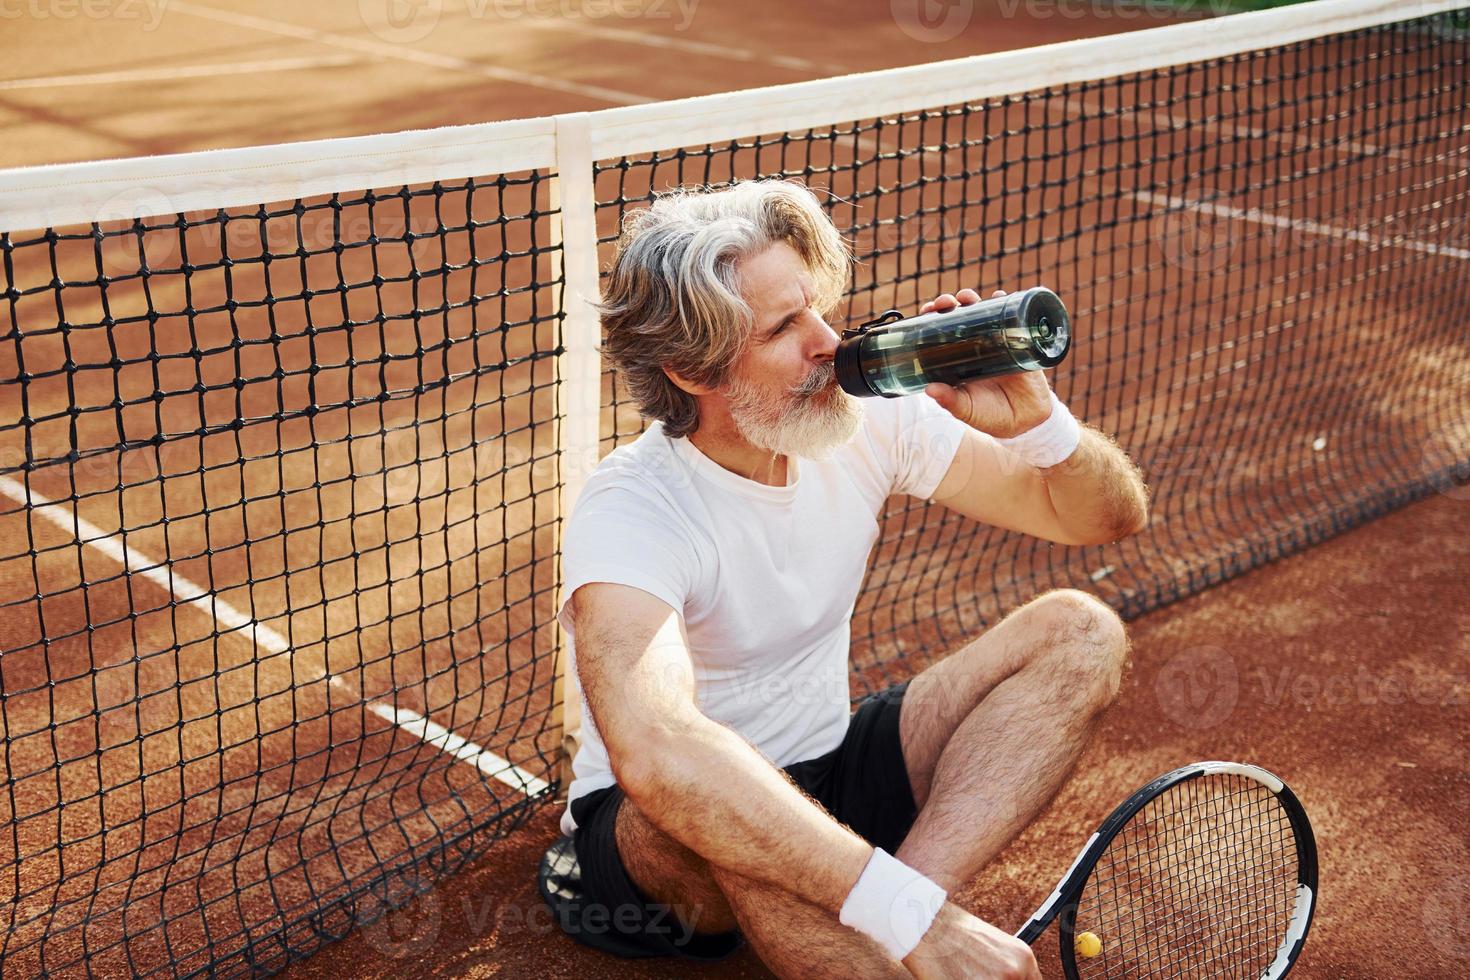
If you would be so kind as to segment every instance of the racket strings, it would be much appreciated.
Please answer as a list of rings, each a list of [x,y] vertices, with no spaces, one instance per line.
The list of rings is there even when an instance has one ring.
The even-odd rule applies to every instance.
[[[1222,890],[1210,869],[1219,862],[1233,860],[1242,879],[1270,875],[1276,862],[1270,860],[1251,862],[1238,852],[1240,807],[1221,809],[1222,799],[1215,799],[1207,818],[1214,821],[1220,847],[1213,857],[1202,845],[1197,828],[1187,829],[1177,821],[1165,821],[1134,841],[1131,856],[1141,870],[1167,886],[1142,895],[1136,883],[1131,883],[1130,911],[1136,915],[1131,942],[1119,942],[1114,948],[1129,954],[1126,974],[1175,975],[1179,973],[1197,975],[1224,962],[1228,966],[1223,975],[1235,975],[1231,966],[1241,966],[1242,947],[1253,950],[1260,944],[1248,924],[1271,913],[1271,909],[1250,901],[1260,890]],[[1172,865],[1159,865],[1161,854],[1172,854]],[[1151,852],[1142,850],[1149,837],[1153,837]],[[1201,804],[1197,798],[1190,803],[1197,808]]]
[[[1153,818],[1125,836],[1109,862],[1114,888],[1124,899],[1118,907],[1130,917],[1129,921],[1102,925],[1112,937],[1108,947],[1125,954],[1125,972],[1132,974],[1142,972],[1136,961],[1153,964],[1153,975],[1168,975],[1165,964],[1199,961],[1188,969],[1192,974],[1200,964],[1222,959],[1236,962],[1241,941],[1251,941],[1249,930],[1240,930],[1240,922],[1260,913],[1262,909],[1246,907],[1237,896],[1224,895],[1201,862],[1209,862],[1208,851],[1202,848],[1197,828],[1191,831],[1156,805],[1147,816]],[[1208,817],[1215,822],[1221,860],[1230,856],[1232,838],[1239,838],[1239,801],[1231,808],[1222,808],[1223,800],[1217,798]],[[1270,875],[1274,861],[1243,866],[1241,875]],[[1213,925],[1213,942],[1203,943],[1199,938],[1202,929]],[[1154,881],[1151,891],[1140,887],[1139,881]],[[1201,804],[1197,798],[1189,802],[1197,810]],[[1162,862],[1165,855],[1171,855],[1172,864]]]
[[[1074,931],[1097,933],[1103,945],[1098,957],[1076,961],[1080,977],[1259,977],[1272,960],[1292,918],[1297,899],[1298,855],[1290,818],[1274,794],[1255,780],[1232,774],[1212,774],[1178,784],[1152,800],[1124,826],[1100,858],[1081,896]]]

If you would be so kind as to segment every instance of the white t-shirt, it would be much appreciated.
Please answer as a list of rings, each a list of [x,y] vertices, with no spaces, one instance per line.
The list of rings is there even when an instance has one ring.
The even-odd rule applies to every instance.
[[[732,473],[704,455],[686,438],[669,439],[658,422],[602,460],[581,494],[563,538],[564,596],[593,581],[632,586],[659,598],[682,616],[691,652],[699,708],[708,717],[740,732],[778,767],[817,757],[839,746],[849,723],[849,624],[886,498],[898,492],[926,499],[937,488],[954,457],[965,427],[926,396],[864,400],[865,419],[857,436],[827,460],[790,459],[787,486],[767,486]],[[616,783],[604,745],[583,697],[582,743],[574,761],[568,801]],[[557,613],[571,640],[569,674],[580,699],[569,602]],[[575,829],[568,807],[560,822],[565,834]]]

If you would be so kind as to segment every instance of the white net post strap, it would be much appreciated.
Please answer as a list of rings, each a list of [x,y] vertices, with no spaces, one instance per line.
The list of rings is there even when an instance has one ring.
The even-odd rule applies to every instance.
[[[555,241],[562,249],[551,252],[564,282],[561,344],[564,353],[556,359],[558,404],[557,456],[561,490],[556,554],[561,555],[560,534],[585,483],[598,462],[601,392],[600,325],[594,305],[600,296],[590,113],[575,113],[555,117],[556,177],[553,183],[553,205],[561,214],[552,224]],[[569,696],[567,638],[559,623],[554,698],[558,713],[554,726],[560,731],[562,791],[563,798],[571,780],[570,763],[580,741],[580,699]],[[564,599],[559,571],[555,601],[558,611]]]

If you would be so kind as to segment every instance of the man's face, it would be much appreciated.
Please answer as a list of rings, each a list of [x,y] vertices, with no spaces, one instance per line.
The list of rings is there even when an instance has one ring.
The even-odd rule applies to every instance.
[[[863,418],[861,402],[837,386],[832,361],[839,337],[811,307],[815,284],[799,254],[786,243],[778,243],[738,264],[743,296],[754,314],[754,329],[727,385],[723,389],[735,427],[749,443],[767,451],[817,459],[827,458],[856,434]]]

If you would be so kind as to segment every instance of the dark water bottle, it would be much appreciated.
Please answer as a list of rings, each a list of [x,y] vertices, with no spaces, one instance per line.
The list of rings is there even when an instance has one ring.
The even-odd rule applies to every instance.
[[[931,381],[958,385],[970,380],[1054,367],[1065,358],[1070,342],[1070,318],[1060,298],[1048,288],[1037,287],[949,310],[905,318],[894,309],[854,330],[845,331],[835,355],[835,373],[840,386],[851,395],[893,397],[922,391]]]

